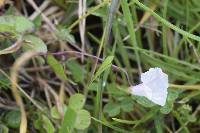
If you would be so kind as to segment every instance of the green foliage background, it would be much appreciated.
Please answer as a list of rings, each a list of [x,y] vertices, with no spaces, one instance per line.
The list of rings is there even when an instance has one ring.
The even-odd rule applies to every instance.
[[[30,0],[20,0],[15,2],[7,3],[1,6],[0,27],[0,133],[6,133],[11,132],[15,133],[20,131],[20,123],[22,118],[19,107],[16,103],[14,98],[11,92],[12,88],[12,80],[10,76],[14,65],[23,54],[31,51],[35,53],[34,57],[27,61],[25,66],[21,67],[18,76],[18,93],[22,99],[24,104],[28,123],[27,132],[55,133],[54,132],[64,133],[68,132],[83,133],[138,132],[157,132],[196,133],[200,132],[199,123],[200,125],[200,87],[199,83],[200,79],[200,60],[199,56],[200,50],[200,4],[199,0],[123,0],[87,0],[86,5],[87,9],[83,16],[78,16],[79,4],[85,0],[53,0],[46,4],[46,8],[42,9],[42,5],[47,1],[41,0],[36,1]],[[169,75],[170,86],[168,89],[167,103],[163,107],[156,105],[144,97],[133,96],[129,94],[128,86],[135,85],[140,83],[140,74],[152,67],[160,67],[163,71]],[[84,43],[80,35],[82,32],[84,35]],[[85,18],[86,24],[81,26],[81,24]]]

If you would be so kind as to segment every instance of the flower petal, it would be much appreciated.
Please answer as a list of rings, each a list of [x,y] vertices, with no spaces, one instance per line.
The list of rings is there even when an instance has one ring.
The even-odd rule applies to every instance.
[[[133,86],[129,89],[131,89],[131,93],[135,95],[141,96],[148,97],[148,99],[151,99],[152,97],[152,91],[149,87],[142,83],[143,84],[135,85],[137,86]]]
[[[142,96],[144,96],[153,102],[159,105],[164,106],[166,102],[168,92],[167,91],[168,85],[169,87],[168,80],[168,75],[162,72],[162,69],[158,68],[150,68],[149,71],[146,72],[141,74],[141,81],[144,83],[131,87],[131,93],[135,95]]]

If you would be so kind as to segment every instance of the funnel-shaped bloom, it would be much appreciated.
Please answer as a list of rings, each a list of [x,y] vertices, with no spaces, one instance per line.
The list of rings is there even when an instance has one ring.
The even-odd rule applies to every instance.
[[[147,98],[151,101],[159,105],[164,106],[166,102],[168,92],[167,91],[168,85],[169,87],[168,80],[168,75],[162,72],[163,71],[159,68],[150,68],[149,71],[146,72],[141,74],[141,81],[142,83],[138,85],[130,87],[131,91],[132,94],[134,95],[143,96]]]

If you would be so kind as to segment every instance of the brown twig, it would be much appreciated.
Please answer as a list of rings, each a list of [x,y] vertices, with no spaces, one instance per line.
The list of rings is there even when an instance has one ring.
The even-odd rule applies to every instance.
[[[81,39],[82,46],[81,47],[81,51],[84,52],[85,50],[85,32],[86,18],[85,18],[81,20],[79,24],[80,35]],[[79,19],[83,16],[85,15],[86,9],[86,0],[79,0],[79,10],[78,11]],[[84,59],[84,54],[82,54],[81,60],[83,63]]]
[[[37,82],[38,80],[40,84],[41,83],[53,96],[56,102],[56,104],[58,111],[62,118],[64,115],[64,114],[60,100],[58,95],[48,83],[46,83],[46,81],[40,78],[37,78]]]
[[[40,9],[33,0],[27,0],[27,1],[35,10],[36,11],[40,14],[41,14],[42,17],[45,22],[49,25],[52,30],[52,31],[56,31],[56,28],[53,23],[49,20],[47,16],[44,15]]]

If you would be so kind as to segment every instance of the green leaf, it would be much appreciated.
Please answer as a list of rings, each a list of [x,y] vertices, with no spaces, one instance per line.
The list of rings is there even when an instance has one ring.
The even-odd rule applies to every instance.
[[[101,18],[105,21],[106,21],[108,17],[107,16],[109,7],[108,9],[108,6],[103,6],[105,7],[100,8],[91,14],[93,15]]]
[[[104,107],[103,111],[109,115],[111,117],[113,117],[119,114],[120,112],[120,106],[118,104],[111,102],[107,104],[104,106]]]
[[[16,30],[14,26],[12,26],[4,24],[0,24],[0,32],[1,32],[9,33],[16,34]]]
[[[104,61],[95,74],[94,79],[93,77],[92,81],[96,80],[98,76],[99,76],[107,69],[112,65],[112,62],[114,58],[114,56],[108,56]]]
[[[69,107],[75,110],[79,110],[82,109],[85,103],[85,99],[86,100],[84,95],[80,94],[77,93],[77,94],[72,95],[69,100]]]
[[[61,80],[66,81],[67,79],[63,66],[51,55],[48,55],[47,57],[47,61],[48,63],[55,73]]]
[[[150,108],[151,107],[155,106],[155,104],[146,98],[144,97],[138,96],[134,96],[136,99],[137,103],[141,104],[142,106]]]
[[[133,133],[133,131],[126,130],[121,127],[115,126],[109,122],[105,121],[102,121],[97,119],[93,117],[92,119],[96,122],[97,122],[103,125],[112,129],[113,131],[113,133]],[[145,131],[141,130],[139,131],[143,133]]]
[[[55,133],[55,129],[53,125],[49,119],[47,119],[49,118],[44,115],[42,115],[43,126],[45,129],[47,133]]]
[[[27,31],[32,31],[34,27],[34,24],[26,18],[22,16],[17,16],[9,15],[5,16],[7,15],[3,16],[0,16],[0,32],[4,32],[19,33],[23,33]]]
[[[166,103],[165,106],[161,107],[160,112],[163,114],[168,114],[172,111],[173,107],[173,104],[169,103]]]
[[[118,89],[115,83],[110,83],[112,84],[108,84],[107,87],[108,93],[113,96],[117,99],[122,97],[127,96],[127,93],[124,93],[126,92],[121,90],[125,90],[127,87],[120,86],[120,89]]]
[[[178,98],[180,91],[178,90],[168,90],[168,94],[167,101],[172,101],[173,102]]]
[[[78,110],[77,113],[77,117],[76,121],[75,126],[76,129],[83,130],[89,127],[89,126],[91,122],[91,117],[89,112],[85,110],[81,109],[83,110]]]
[[[16,129],[20,127],[21,117],[21,115],[20,111],[11,111],[7,113],[4,119],[5,122],[8,127]]]
[[[60,116],[58,111],[56,107],[57,106],[53,106],[50,111],[51,115],[54,119],[60,119]],[[67,107],[68,106],[64,105],[64,110],[63,108],[64,114],[67,110]]]
[[[64,119],[61,125],[61,127],[59,131],[59,133],[70,133],[74,127],[76,122],[77,116],[77,114],[75,110],[70,108],[69,107],[65,113],[64,118]]]
[[[98,87],[98,83],[96,82],[91,83],[88,87],[88,90],[93,91],[97,91]]]
[[[41,52],[45,52],[46,54],[47,50],[47,47],[45,43],[39,38],[35,36],[31,35],[26,35],[25,37],[24,35],[25,45],[24,43],[23,48],[25,51],[29,51],[30,49],[30,51]]]
[[[66,29],[62,29],[58,31],[57,30],[56,34],[58,38],[59,39],[64,41],[68,41],[70,43],[75,44],[76,43],[73,35],[71,35],[69,31]]]
[[[73,60],[71,60],[67,62],[67,66],[72,74],[73,79],[77,82],[81,82],[82,83],[84,79],[84,75],[85,71],[84,70],[78,63]]]
[[[141,121],[139,120],[132,120],[134,121],[129,120],[125,120],[116,118],[112,118],[114,121],[125,124],[129,124],[132,125],[137,124]]]
[[[41,26],[42,22],[42,17],[43,16],[39,15],[33,20],[33,22],[35,26],[36,30],[39,30]]]
[[[196,117],[192,112],[192,106],[191,106],[188,104],[184,104],[177,109],[177,110],[180,116],[180,120],[185,123],[186,122],[194,122],[198,119]]]
[[[57,106],[53,106],[50,111],[51,113],[52,118],[57,119],[61,118],[60,117],[59,113],[56,107]]]
[[[126,98],[124,99],[120,102],[120,106],[123,111],[125,112],[129,112],[133,110],[133,100],[130,98]]]
[[[34,27],[34,24],[26,18],[22,16],[15,16],[16,20],[15,25],[16,23],[16,31],[21,33],[25,32],[29,30],[30,31],[31,30],[32,31]]]
[[[188,116],[188,121],[191,122],[196,122],[197,118],[193,115],[189,115],[191,116]]]
[[[0,80],[1,78],[0,83],[0,88],[3,89],[8,89],[10,86],[10,82],[7,78],[2,75],[0,75]]]
[[[39,130],[43,130],[42,126],[43,124],[42,120],[41,115],[38,114],[40,113],[36,113],[35,115],[34,113],[34,127]]]
[[[16,32],[16,25],[15,24],[16,20],[15,20],[14,16],[9,15],[7,16],[0,16],[0,32],[13,32],[11,33]]]
[[[44,125],[43,119],[42,115],[44,115],[38,111],[37,111],[35,112],[34,112],[32,117],[33,119],[34,128],[38,130],[39,130],[40,133],[46,133],[47,132],[45,128],[46,128]]]

